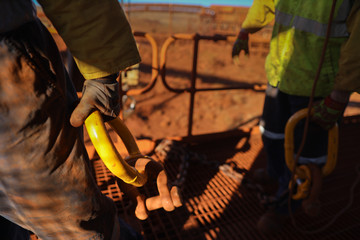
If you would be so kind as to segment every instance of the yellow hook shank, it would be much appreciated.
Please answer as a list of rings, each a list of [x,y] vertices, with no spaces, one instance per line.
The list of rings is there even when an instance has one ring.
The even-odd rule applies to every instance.
[[[143,186],[147,182],[147,177],[145,173],[140,173],[133,167],[126,163],[116,149],[105,127],[103,120],[99,111],[94,111],[85,121],[85,125],[88,132],[90,138],[97,152],[104,163],[109,170],[116,176],[125,182],[134,186],[139,187]],[[130,154],[140,155],[140,152],[130,132],[120,119],[116,118],[115,120],[112,120],[110,124],[119,125],[119,120],[122,125],[119,130],[125,132],[125,136],[120,136],[123,140],[126,147]],[[132,139],[129,142],[124,140]],[[119,134],[117,130],[115,131]]]
[[[291,116],[288,121],[285,128],[285,139],[284,143],[285,153],[285,158],[287,166],[291,172],[294,168],[295,163],[294,158],[294,130],[296,125],[299,121],[307,116],[308,109],[306,108],[300,110]],[[325,176],[329,174],[333,171],[335,167],[337,162],[338,146],[338,126],[336,123],[328,132],[328,155],[326,163],[322,169],[322,175]],[[313,109],[310,113],[313,114]]]
[[[133,136],[127,127],[120,118],[115,118],[115,119],[108,122],[111,127],[112,127],[122,140],[128,152],[131,156],[134,156],[141,155],[141,153]]]

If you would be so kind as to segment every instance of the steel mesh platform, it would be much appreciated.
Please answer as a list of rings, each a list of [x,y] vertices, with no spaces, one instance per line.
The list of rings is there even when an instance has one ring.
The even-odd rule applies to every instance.
[[[273,236],[264,236],[256,230],[256,222],[265,210],[260,204],[256,193],[248,189],[241,179],[250,176],[254,169],[265,165],[265,157],[262,151],[261,137],[258,129],[254,127],[251,131],[235,136],[221,138],[189,146],[188,151],[206,155],[206,161],[190,161],[185,181],[182,186],[183,206],[172,212],[161,210],[151,211],[148,220],[141,221],[136,219],[133,214],[134,208],[118,186],[114,177],[95,155],[92,160],[93,168],[97,183],[104,194],[113,199],[118,207],[119,214],[148,240],[177,239],[193,240],[208,239],[358,239],[360,232],[360,196],[359,185],[354,191],[354,199],[351,207],[332,224],[327,230],[314,234],[306,234],[297,230],[289,221],[283,232]],[[345,118],[340,130],[340,142],[338,164],[334,172],[324,180],[321,196],[322,208],[319,217],[309,217],[302,213],[296,214],[295,219],[298,227],[304,230],[317,230],[332,220],[334,216],[348,204],[350,195],[350,189],[356,177],[356,166],[359,162],[360,156],[359,146],[360,140],[360,122],[358,117]],[[164,162],[168,174],[171,180],[175,179],[179,171],[180,161],[176,159]],[[140,187],[140,191],[149,196],[157,195],[154,186]],[[220,170],[224,163],[236,171],[232,173]]]

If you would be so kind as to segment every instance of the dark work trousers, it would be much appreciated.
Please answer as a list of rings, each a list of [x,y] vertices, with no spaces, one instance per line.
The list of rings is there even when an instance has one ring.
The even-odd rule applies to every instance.
[[[267,173],[273,178],[278,180],[279,186],[277,194],[278,197],[282,195],[288,188],[291,173],[285,162],[284,147],[285,127],[287,122],[292,115],[303,108],[307,108],[309,101],[309,97],[296,96],[287,94],[274,87],[268,86],[266,93],[264,107],[260,125],[264,147],[267,157]],[[322,166],[325,163],[327,158],[327,150],[328,136],[327,132],[317,125],[310,122],[307,136],[304,147],[299,159],[299,163],[304,164],[312,162]],[[300,145],[303,135],[305,120],[301,120],[295,128],[294,135],[294,155],[296,154]],[[315,101],[319,100],[317,97]]]

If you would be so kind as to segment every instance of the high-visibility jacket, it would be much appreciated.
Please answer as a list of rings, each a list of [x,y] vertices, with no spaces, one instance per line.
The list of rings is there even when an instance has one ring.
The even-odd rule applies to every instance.
[[[332,3],[330,0],[319,0],[315,1],[307,0],[300,1],[290,0],[255,0],[252,6],[262,10],[254,10],[250,9],[249,13],[242,27],[246,29],[258,25],[268,23],[272,20],[271,16],[275,16],[275,21],[270,46],[269,54],[267,57],[265,67],[269,84],[288,94],[302,96],[310,96],[319,63],[324,42]],[[346,24],[346,20],[351,8],[352,0],[342,0],[337,2],[329,40],[324,61],[316,89],[315,96],[325,96],[329,94],[333,87],[335,77],[338,70],[338,64],[341,44],[347,39],[348,35]],[[253,16],[255,12],[267,14],[260,16]]]
[[[49,18],[59,34],[63,39],[73,56],[82,75],[87,79],[100,78],[117,72],[140,62],[140,57],[131,28],[121,7],[117,0],[51,0],[38,0],[45,14]],[[12,30],[27,22],[35,19],[35,10],[32,4],[32,0],[0,0],[0,33]]]
[[[273,21],[275,15],[275,11],[274,0],[254,0],[252,5],[249,9],[246,17],[243,23],[242,24],[242,28],[245,29],[249,30],[254,29],[258,30],[269,24],[269,23]],[[254,31],[249,31],[252,32]]]

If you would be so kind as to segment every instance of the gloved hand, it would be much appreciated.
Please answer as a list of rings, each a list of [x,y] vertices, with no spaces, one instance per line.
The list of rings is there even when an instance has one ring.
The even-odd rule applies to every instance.
[[[232,57],[235,62],[238,60],[239,55],[242,50],[244,51],[246,56],[249,55],[249,33],[248,33],[243,30],[242,29],[239,33],[237,38],[233,46],[232,53]]]
[[[99,110],[102,115],[103,115],[104,121],[108,121],[118,116],[120,111],[119,92],[119,85],[116,79],[118,74],[113,74],[106,77],[96,79],[86,80],[83,87],[82,92],[82,97],[78,105],[74,110],[70,118],[70,122],[72,126],[77,127],[81,126],[84,122],[87,117],[95,110]]]
[[[324,99],[321,101],[314,104],[314,112],[311,118],[311,120],[320,125],[323,129],[328,130],[334,126],[334,125],[342,115],[347,105],[348,101],[348,97],[350,94],[346,97],[341,98],[342,101],[336,100],[334,100],[334,95],[332,92],[332,94],[328,96]]]

